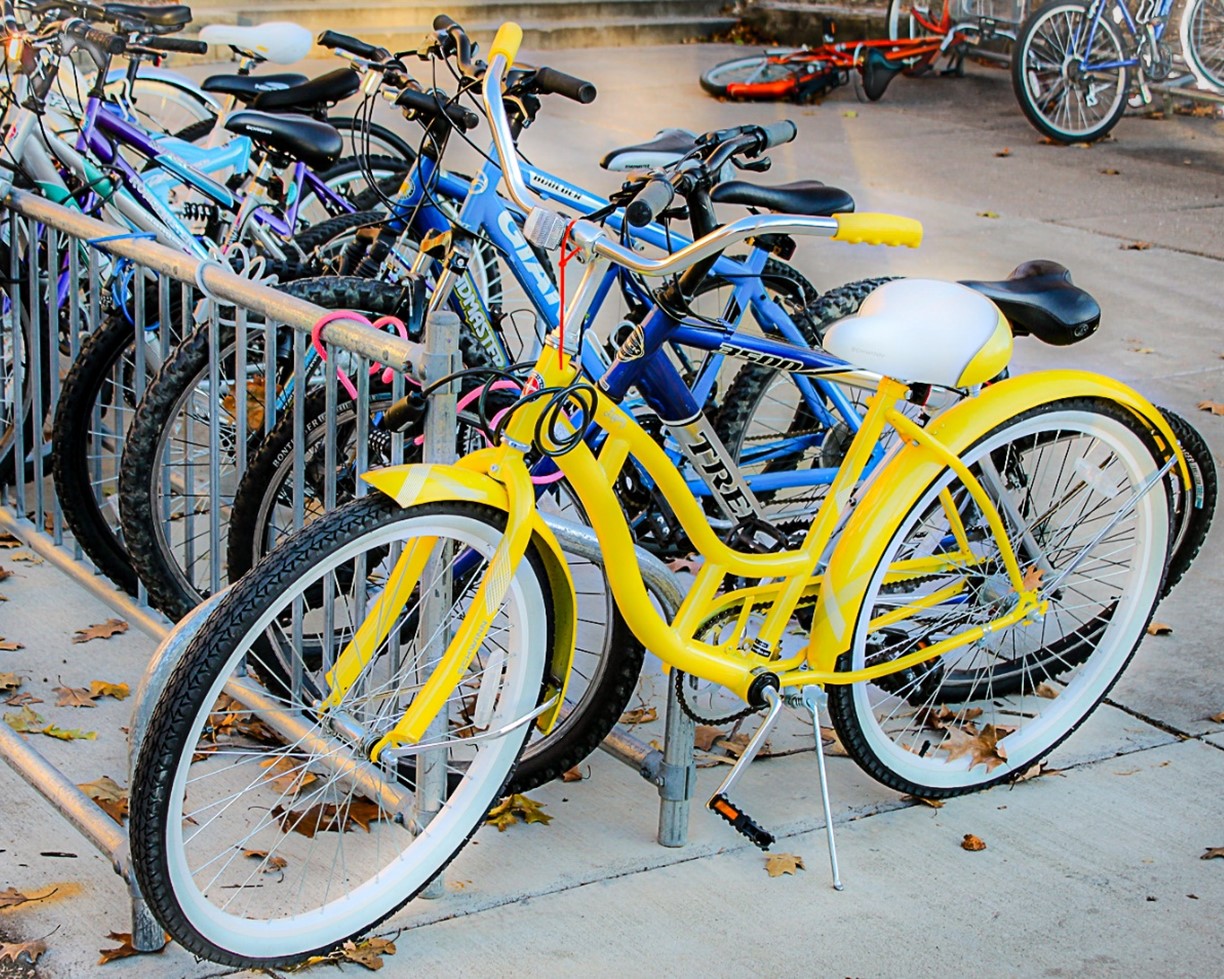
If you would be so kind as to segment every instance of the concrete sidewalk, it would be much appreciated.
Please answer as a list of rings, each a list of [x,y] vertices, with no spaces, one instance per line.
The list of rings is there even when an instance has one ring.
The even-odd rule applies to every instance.
[[[1217,529],[1194,570],[1156,613],[1173,634],[1145,639],[1132,666],[1104,706],[1050,760],[1064,773],[951,801],[938,810],[912,804],[870,781],[844,757],[829,760],[845,892],[830,889],[814,761],[810,752],[755,762],[740,795],[751,813],[781,837],[775,851],[802,855],[807,871],[770,879],[761,856],[714,817],[694,808],[689,847],[666,851],[653,842],[658,802],[635,773],[597,753],[583,782],[551,785],[533,794],[554,818],[552,824],[482,829],[449,872],[445,899],[415,904],[378,930],[398,938],[383,975],[752,974],[779,972],[825,975],[1209,975],[1219,973],[1223,950],[1224,860],[1199,860],[1205,848],[1224,846],[1224,726],[1207,718],[1224,710],[1223,559]],[[521,144],[532,160],[599,189],[618,184],[591,162],[613,146],[640,140],[663,126],[707,127],[794,117],[801,139],[775,153],[767,183],[812,177],[850,189],[862,210],[893,210],[923,219],[927,241],[916,253],[810,243],[796,261],[820,287],[881,273],[998,278],[1025,259],[1061,260],[1103,304],[1100,333],[1077,347],[1056,350],[1028,341],[1016,345],[1019,367],[1078,366],[1119,376],[1196,423],[1219,457],[1224,453],[1224,419],[1195,410],[1204,398],[1224,402],[1224,338],[1219,327],[1224,267],[1224,123],[1211,118],[1125,119],[1112,142],[1085,150],[1041,146],[1014,105],[1005,73],[972,66],[968,79],[899,79],[880,104],[860,105],[844,90],[817,107],[727,105],[708,99],[696,88],[697,71],[742,48],[686,47],[551,53],[548,62],[597,81],[601,99],[589,108],[553,99]],[[0,549],[0,565],[16,573],[0,584],[0,634],[27,648],[0,654],[0,671],[21,673],[49,721],[99,732],[96,741],[36,743],[79,782],[107,774],[125,783],[127,704],[106,702],[94,710],[55,707],[51,688],[102,679],[135,684],[154,644],[135,633],[73,647],[71,633],[112,613],[45,565],[16,563]],[[128,931],[124,888],[111,869],[8,769],[0,767],[0,887],[52,897],[0,913],[0,936],[47,941],[38,975],[91,975],[108,931]],[[225,975],[172,946],[162,955],[122,960],[97,971],[127,977]],[[987,850],[967,853],[959,845],[966,832],[986,840]],[[711,790],[720,769],[701,770],[698,798]],[[663,686],[652,673],[642,696],[658,699]],[[638,729],[645,740],[663,736],[659,723]]]

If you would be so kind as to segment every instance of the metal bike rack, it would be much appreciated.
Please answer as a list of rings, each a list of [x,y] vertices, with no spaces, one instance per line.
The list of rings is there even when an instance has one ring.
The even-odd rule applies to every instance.
[[[194,287],[207,298],[194,305],[195,321],[214,324],[213,364],[218,356],[215,337],[222,309],[235,310],[237,335],[245,336],[249,314],[293,328],[295,365],[300,367],[314,325],[326,311],[213,263],[204,263],[28,193],[14,189],[0,207],[0,237],[12,244],[10,269],[1,270],[11,302],[15,404],[21,404],[24,383],[31,385],[35,404],[54,404],[59,395],[60,369],[77,355],[82,324],[102,322],[101,285],[107,265],[119,258],[135,263],[137,278],[149,272],[158,276],[160,322],[167,321],[170,289]],[[27,439],[18,410],[14,454],[16,481],[0,491],[0,530],[11,534],[159,643],[134,698],[128,750],[132,768],[157,697],[191,640],[225,592],[215,567],[212,571],[212,595],[175,626],[145,603],[143,590],[133,599],[99,576],[64,529],[63,518],[49,480],[49,466],[41,447],[30,454],[31,477],[24,480],[19,448]],[[427,381],[450,372],[457,352],[458,317],[443,312],[432,319],[423,346],[373,329],[356,320],[337,319],[326,326],[327,422],[335,429],[337,352],[345,352],[349,370],[357,363],[357,469],[365,468],[370,363],[382,364],[396,371],[392,397],[402,395],[405,374]],[[161,948],[164,934],[143,901],[131,871],[127,832],[17,732],[0,722],[0,756],[105,856],[130,887],[133,947],[149,951]],[[657,787],[661,798],[658,840],[664,847],[685,845],[689,805],[694,783],[693,722],[678,706],[673,685],[669,684],[665,745],[660,751],[617,729],[602,746]],[[455,395],[441,390],[427,417],[426,459],[440,462],[454,457]],[[649,590],[669,617],[679,606],[683,593],[674,576],[657,557],[638,551]],[[550,520],[563,548],[598,565],[602,560],[597,540],[588,527]],[[55,334],[62,315],[68,319],[68,336],[47,346],[53,362],[44,371],[37,343],[23,353],[19,316],[28,316],[33,336],[43,327]],[[238,464],[245,466],[246,392],[241,384],[235,386]],[[299,449],[294,452],[293,495],[300,526],[304,479]],[[54,285],[66,279],[73,296],[85,291],[89,300],[62,311]],[[222,510],[215,451],[210,469],[209,509],[214,515]],[[146,324],[143,291],[136,290],[134,336],[140,339]],[[144,393],[144,345],[137,342],[136,396]],[[41,245],[25,254],[38,254],[18,275],[20,240]],[[294,398],[295,436],[301,431],[304,398]],[[217,449],[218,412],[210,413],[210,449]],[[335,471],[334,430],[327,435],[326,460]],[[45,374],[51,381],[47,398],[38,387]],[[334,479],[325,495],[328,506],[335,503]],[[275,418],[270,406],[263,423],[269,430]],[[42,418],[35,411],[30,423],[42,426]]]

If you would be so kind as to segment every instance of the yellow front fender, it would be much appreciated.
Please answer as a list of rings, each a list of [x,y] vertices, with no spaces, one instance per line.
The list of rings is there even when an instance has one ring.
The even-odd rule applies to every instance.
[[[363,480],[404,507],[442,501],[457,500],[476,502],[508,512],[509,507],[506,487],[486,474],[459,466],[413,464],[383,468],[362,474]],[[541,715],[536,723],[545,734],[551,730],[559,716],[571,670],[576,638],[576,599],[574,586],[560,545],[537,510],[533,519],[533,539],[547,570],[554,627],[553,646],[543,700],[557,697],[555,706]]]
[[[930,449],[911,443],[896,453],[872,478],[840,536],[825,573],[820,590],[820,601],[807,650],[812,669],[831,672],[838,656],[848,647],[849,637],[871,577],[898,524],[945,466]],[[1177,440],[1161,412],[1141,395],[1123,384],[1101,375],[1077,371],[1044,371],[1014,377],[988,387],[978,395],[960,402],[931,422],[926,431],[958,456],[997,426],[1024,412],[1044,404],[1075,398],[1103,398],[1125,406],[1157,432],[1164,450],[1175,456],[1184,482],[1189,487],[1189,473]]]

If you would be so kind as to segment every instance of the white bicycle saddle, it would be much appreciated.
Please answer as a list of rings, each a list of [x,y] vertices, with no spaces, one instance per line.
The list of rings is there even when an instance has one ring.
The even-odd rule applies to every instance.
[[[204,27],[199,34],[201,40],[211,45],[227,45],[258,58],[278,64],[291,64],[304,59],[312,48],[314,39],[311,31],[293,22],[271,22],[253,26],[244,26],[215,24]]]
[[[994,378],[1007,364],[1012,351],[1012,333],[1007,319],[991,300],[957,283],[913,278],[896,280],[880,286],[863,301],[857,314],[835,322],[824,336],[823,345],[828,352],[852,365],[906,382],[954,388],[972,387]]]

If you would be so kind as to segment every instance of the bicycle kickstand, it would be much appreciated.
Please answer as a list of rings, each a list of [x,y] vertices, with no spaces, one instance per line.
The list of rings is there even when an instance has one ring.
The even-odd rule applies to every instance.
[[[812,684],[803,688],[801,692],[803,705],[811,712],[815,738],[818,772],[831,868],[833,886],[835,890],[843,890],[839,872],[829,794],[823,743],[818,712],[827,702],[827,695],[823,689]]]

